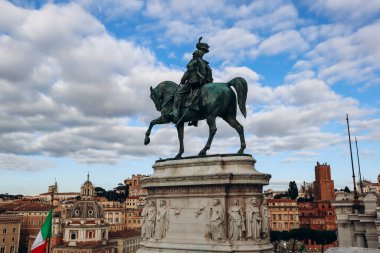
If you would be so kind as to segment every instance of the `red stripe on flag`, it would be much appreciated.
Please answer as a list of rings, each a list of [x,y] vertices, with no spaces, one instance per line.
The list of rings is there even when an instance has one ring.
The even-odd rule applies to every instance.
[[[44,243],[37,247],[33,250],[32,249],[32,253],[46,253],[46,244],[47,246],[46,240]]]

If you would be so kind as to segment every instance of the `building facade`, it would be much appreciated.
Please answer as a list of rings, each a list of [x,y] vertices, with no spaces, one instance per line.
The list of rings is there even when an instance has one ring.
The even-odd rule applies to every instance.
[[[19,200],[6,204],[1,207],[6,211],[7,214],[18,215],[22,217],[21,227],[20,231],[19,248],[19,252],[30,252],[31,245],[33,244],[34,240],[47,216],[50,210],[50,205],[44,203]]]
[[[58,233],[62,232],[62,238],[61,242],[53,247],[53,253],[64,253],[68,252],[73,253],[113,253],[114,244],[108,241],[109,226],[105,219],[103,210],[100,204],[95,199],[95,188],[87,175],[87,181],[85,181],[81,188],[80,201],[77,201],[69,210],[67,214],[67,218],[61,222],[62,226],[60,227],[54,220],[54,224],[58,227],[55,229]]]
[[[124,180],[125,185],[129,186],[128,187],[128,190],[129,196],[136,196],[138,197],[143,196],[147,196],[147,190],[142,188],[141,185],[141,181],[140,183],[141,178],[145,177],[145,175],[137,174],[138,175],[133,174],[131,178],[128,178]]]
[[[313,201],[298,201],[300,226],[301,227],[317,230],[328,230],[333,231],[337,230],[335,209],[332,204],[335,199],[334,181],[331,178],[331,167],[327,163],[321,164],[318,161],[315,170],[315,180],[313,183],[313,193],[314,197]],[[306,244],[306,250],[319,250],[321,246],[314,243],[313,241],[309,240]],[[323,247],[326,249],[334,246],[337,244],[330,244]]]
[[[22,216],[9,214],[1,214],[0,217],[0,253],[16,253],[20,252],[19,250],[20,232],[21,230]]]
[[[104,214],[105,220],[108,222],[109,226],[109,231],[112,232],[121,231],[125,229],[126,227],[126,212],[125,205],[126,204],[115,201],[104,201],[100,202],[101,207],[102,206]]]
[[[363,180],[362,182],[362,186],[360,186],[360,182],[357,183],[357,188],[359,192],[360,193],[377,192],[375,193],[380,194],[380,173],[377,178],[377,182],[374,183],[368,180]]]
[[[299,214],[297,202],[296,200],[286,199],[267,199],[267,203],[270,214],[270,229],[274,231],[291,230],[299,227]]]
[[[131,253],[136,252],[138,248],[139,250],[141,238],[141,231],[139,230],[129,229],[125,229],[121,231],[111,232],[109,234],[109,238],[110,242],[114,242],[115,244],[113,253]]]

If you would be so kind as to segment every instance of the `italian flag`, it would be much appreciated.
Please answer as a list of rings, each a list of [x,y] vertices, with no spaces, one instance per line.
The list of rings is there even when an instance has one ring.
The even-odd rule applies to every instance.
[[[51,235],[52,219],[52,209],[51,209],[47,217],[33,244],[31,248],[31,252],[34,253],[44,253],[46,252],[47,240]]]

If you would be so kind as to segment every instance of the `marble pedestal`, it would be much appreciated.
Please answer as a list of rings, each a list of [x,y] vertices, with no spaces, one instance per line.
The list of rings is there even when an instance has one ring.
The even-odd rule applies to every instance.
[[[264,253],[273,252],[273,248],[269,241],[268,224],[269,213],[262,204],[263,200],[263,186],[269,184],[270,175],[261,173],[255,169],[255,161],[251,155],[243,155],[227,154],[201,157],[192,157],[177,159],[157,160],[153,167],[154,171],[153,175],[142,179],[142,186],[148,190],[147,204],[142,213],[143,218],[142,239],[138,253],[166,252],[171,253],[247,252]]]

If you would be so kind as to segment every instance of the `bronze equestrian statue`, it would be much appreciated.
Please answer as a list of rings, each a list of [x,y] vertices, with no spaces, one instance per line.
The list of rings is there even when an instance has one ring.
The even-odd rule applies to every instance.
[[[187,66],[187,70],[181,80],[182,86],[170,81],[166,81],[162,82],[154,88],[150,88],[151,93],[150,96],[154,103],[157,110],[161,112],[161,116],[156,119],[152,120],[146,133],[144,143],[145,145],[149,144],[150,140],[149,136],[154,125],[159,124],[176,123],[177,131],[180,144],[179,152],[175,158],[180,158],[184,151],[183,139],[184,137],[184,123],[187,122],[196,126],[198,120],[202,120],[206,119],[209,127],[209,136],[206,145],[199,153],[199,155],[206,155],[207,150],[210,148],[213,138],[217,130],[215,122],[216,117],[220,117],[238,132],[240,139],[241,146],[237,153],[242,154],[246,146],[243,127],[236,119],[237,105],[238,103],[241,112],[246,118],[246,101],[248,89],[247,82],[242,77],[237,77],[226,83],[213,83],[211,69],[206,61],[202,59],[203,54],[208,51],[209,46],[205,43],[201,43],[201,37],[197,44],[197,49],[194,53],[192,59]],[[237,98],[231,87],[232,85],[235,89],[237,94]],[[188,93],[188,97],[184,96]]]

